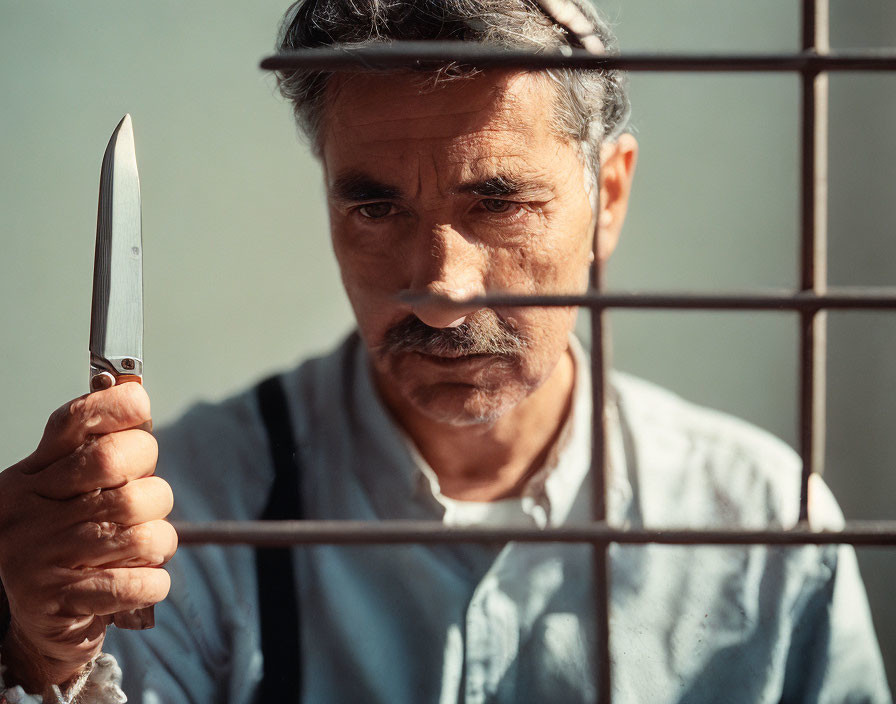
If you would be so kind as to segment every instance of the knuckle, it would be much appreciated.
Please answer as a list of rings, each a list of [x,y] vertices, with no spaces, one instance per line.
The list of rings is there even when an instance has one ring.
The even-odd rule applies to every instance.
[[[83,414],[83,409],[86,403],[85,398],[80,398],[58,408],[51,413],[46,423],[45,430],[49,433],[57,433],[71,424],[77,422]]]
[[[129,542],[135,549],[143,551],[152,547],[155,537],[152,524],[143,523],[129,527],[124,531],[127,535]]]
[[[97,424],[99,418],[96,407],[96,399],[90,395],[85,395],[65,404],[54,411],[50,416],[47,423],[47,430],[54,434],[68,434],[73,429],[81,427],[89,428]]]
[[[57,616],[69,610],[68,605],[72,600],[69,592],[64,590],[60,593],[58,598],[48,599],[40,605],[40,609],[48,616],[53,617]]]
[[[100,520],[108,511],[108,500],[105,493],[98,488],[89,492],[81,494],[73,498],[71,502],[75,505],[74,515],[87,518],[91,520]]]
[[[132,518],[140,514],[143,503],[140,496],[134,491],[131,484],[129,484],[113,492],[105,492],[110,495],[109,501],[112,506],[110,507],[122,521],[126,522]]]
[[[43,437],[44,441],[51,440],[66,433],[71,426],[77,424],[77,417],[81,416],[77,409],[83,402],[79,399],[68,406],[64,406],[52,412],[48,418],[44,428]]]
[[[113,435],[105,435],[97,437],[89,442],[89,446],[85,448],[84,452],[89,455],[89,460],[98,471],[106,478],[118,482],[122,485],[127,481],[121,469],[123,461],[122,452],[118,445],[118,439]]]
[[[65,464],[65,477],[69,482],[74,483],[89,470],[92,462],[93,448],[96,441],[94,437],[88,437],[88,439],[61,461]]]
[[[115,538],[119,532],[119,528],[117,524],[107,521],[89,521],[78,526],[78,537],[85,541],[100,542],[110,541]]]
[[[172,531],[164,521],[153,521],[127,529],[129,558],[134,565],[149,566],[159,566],[168,561],[176,548],[176,535],[172,536]]]

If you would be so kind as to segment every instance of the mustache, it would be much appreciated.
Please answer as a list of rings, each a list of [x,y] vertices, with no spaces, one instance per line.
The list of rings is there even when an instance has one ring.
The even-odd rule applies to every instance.
[[[480,354],[512,358],[519,356],[527,345],[527,339],[517,329],[490,309],[482,309],[469,316],[460,326],[448,328],[435,328],[427,325],[414,315],[410,315],[388,329],[378,347],[379,351],[388,354],[413,352],[437,356],[454,356]]]

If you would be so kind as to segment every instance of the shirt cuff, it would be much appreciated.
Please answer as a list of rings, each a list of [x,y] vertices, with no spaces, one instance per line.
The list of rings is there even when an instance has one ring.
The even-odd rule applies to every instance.
[[[7,688],[3,679],[3,665],[0,659],[0,704],[74,704],[78,701],[93,704],[123,704],[128,700],[121,688],[122,673],[114,656],[102,652],[93,660],[76,680],[63,691],[57,685],[53,685],[42,695],[25,693],[21,686]]]

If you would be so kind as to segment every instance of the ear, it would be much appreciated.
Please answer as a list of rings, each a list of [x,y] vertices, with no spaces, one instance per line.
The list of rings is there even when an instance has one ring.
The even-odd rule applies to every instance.
[[[617,141],[602,145],[599,177],[600,183],[600,210],[597,227],[599,242],[598,258],[601,262],[605,262],[615,249],[626,214],[637,159],[638,145],[636,140],[631,134],[621,134]]]

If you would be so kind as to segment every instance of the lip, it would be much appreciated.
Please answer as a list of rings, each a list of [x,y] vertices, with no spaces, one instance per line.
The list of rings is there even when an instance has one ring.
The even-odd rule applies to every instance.
[[[465,354],[461,353],[446,355],[432,355],[418,352],[414,352],[414,356],[422,360],[436,364],[443,365],[456,365],[468,363],[479,363],[494,359],[496,355],[479,353],[473,354]]]

